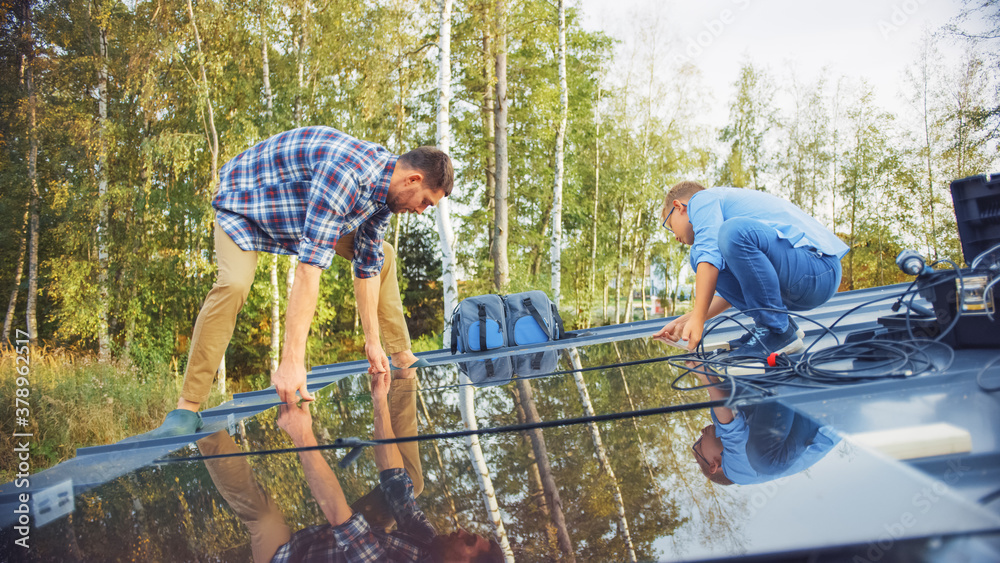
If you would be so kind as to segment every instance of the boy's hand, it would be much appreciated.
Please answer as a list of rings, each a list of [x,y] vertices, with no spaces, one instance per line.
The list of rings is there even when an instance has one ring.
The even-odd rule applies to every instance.
[[[693,351],[696,349],[702,338],[704,327],[704,318],[698,318],[693,315],[684,326],[681,334],[681,338],[688,342],[688,350]]]
[[[686,314],[676,318],[668,323],[659,331],[652,336],[653,339],[668,343],[677,341],[681,336],[683,329],[690,319],[691,313]]]

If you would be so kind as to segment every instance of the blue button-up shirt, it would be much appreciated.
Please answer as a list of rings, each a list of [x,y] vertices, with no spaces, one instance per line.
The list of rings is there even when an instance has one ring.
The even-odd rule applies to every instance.
[[[688,214],[694,230],[694,241],[691,248],[690,263],[695,272],[699,263],[708,262],[720,270],[726,268],[718,243],[718,233],[724,220],[738,217],[755,219],[775,229],[778,237],[789,241],[793,247],[814,248],[823,254],[841,258],[850,250],[837,236],[818,221],[790,202],[767,193],[749,189],[717,187],[694,193],[688,203]]]
[[[720,424],[713,410],[711,414],[716,430],[716,436],[722,441],[723,449],[721,466],[724,474],[733,483],[745,485],[762,483],[803,471],[813,465],[829,453],[842,438],[831,427],[819,425],[811,419],[783,405],[771,403],[742,407],[742,411],[734,411],[734,418],[730,423]]]
[[[384,260],[382,243],[392,215],[386,202],[390,180],[398,157],[379,145],[357,139],[332,128],[319,126],[301,128],[279,134],[257,144],[226,163],[221,169],[219,187],[212,202],[219,225],[241,249],[299,256],[301,262],[324,269],[329,267],[335,254],[334,247],[340,236],[356,231],[353,262],[357,278],[368,278],[379,274]]]

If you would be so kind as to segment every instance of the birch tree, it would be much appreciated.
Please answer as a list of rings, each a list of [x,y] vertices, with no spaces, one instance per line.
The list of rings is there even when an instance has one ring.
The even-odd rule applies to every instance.
[[[101,362],[108,362],[110,358],[109,309],[108,282],[109,259],[108,250],[110,232],[108,226],[108,157],[107,144],[108,122],[108,33],[106,15],[102,13],[99,31],[98,94],[98,150],[96,166],[96,172],[98,179],[98,196],[99,216],[96,231],[98,262],[98,325],[97,329],[98,357]]]
[[[28,256],[28,280],[26,317],[30,343],[34,344],[38,342],[37,319],[38,269],[39,258],[38,254],[40,219],[39,209],[40,199],[38,184],[37,159],[39,147],[37,124],[37,99],[34,81],[35,49],[33,22],[30,2],[24,2],[19,4],[22,10],[21,19],[21,30],[24,49],[22,56],[28,105],[28,125],[29,147],[28,159],[29,203]]]
[[[451,81],[450,45],[451,39],[451,0],[439,0],[440,13],[439,28],[439,52],[438,99],[436,137],[437,148],[446,153],[450,152],[451,138],[449,116],[451,93],[450,85]],[[444,305],[443,343],[451,342],[451,330],[450,315],[457,303],[458,291],[455,273],[454,238],[450,215],[450,204],[446,197],[439,201],[436,209],[438,231],[442,256]]]
[[[624,501],[618,481],[612,468],[601,438],[600,430],[595,422],[589,422],[588,426],[592,440],[601,468],[605,473],[610,481],[618,520],[618,532],[625,543],[630,561],[637,561],[626,514]],[[582,363],[576,347],[564,351],[569,357],[574,370],[573,375],[585,416],[594,417],[595,413],[582,372]]]
[[[505,293],[509,282],[509,269],[507,252],[508,234],[507,200],[509,192],[508,178],[507,115],[508,102],[507,97],[507,59],[506,0],[496,0],[496,42],[495,65],[496,87],[494,124],[496,180],[494,211],[493,259],[494,263],[494,290],[499,293]]]
[[[465,437],[467,448],[471,462],[476,474],[487,512],[494,527],[495,534],[505,555],[505,560],[509,563],[514,563],[513,552],[509,543],[500,512],[491,478],[479,440],[478,435],[473,434]],[[475,416],[474,393],[474,387],[470,379],[465,374],[457,373],[460,387],[459,406],[464,426],[468,430],[478,430],[478,424]]]
[[[558,58],[560,97],[560,111],[556,134],[555,159],[555,172],[552,211],[551,270],[551,289],[553,301],[558,308],[561,292],[561,263],[562,229],[563,181],[565,171],[564,164],[564,151],[568,114],[568,89],[566,75],[566,33],[565,0],[558,0]]]
[[[272,131],[273,109],[273,96],[270,79],[269,34],[269,20],[270,8],[268,0],[262,0],[259,23],[261,30],[262,48],[262,78],[264,93],[265,109],[263,129],[263,137],[268,137]],[[278,254],[272,254],[269,268],[271,295],[271,315],[270,372],[273,376],[279,367],[281,339],[280,292],[278,270]]]

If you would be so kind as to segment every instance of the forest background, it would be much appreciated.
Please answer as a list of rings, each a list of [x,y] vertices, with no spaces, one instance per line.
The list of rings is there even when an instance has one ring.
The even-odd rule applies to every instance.
[[[557,297],[570,329],[648,317],[654,276],[665,315],[681,313],[685,304],[687,252],[658,225],[664,189],[683,179],[762,190],[787,198],[822,220],[848,243],[842,291],[902,281],[892,261],[901,248],[913,247],[932,259],[962,261],[948,187],[951,180],[996,169],[1000,120],[1000,2],[968,1],[948,28],[927,31],[901,81],[898,105],[880,107],[871,84],[855,77],[825,75],[811,82],[743,58],[724,128],[706,125],[707,89],[696,64],[669,57],[658,18],[638,21],[628,42],[581,27],[579,8],[565,8],[565,72],[559,72],[561,4],[540,0],[456,1],[450,14],[450,80],[440,85],[439,3],[413,0],[200,0],[0,0],[0,288],[7,304],[1,345],[8,346],[30,334],[32,414],[24,428],[35,433],[34,470],[68,458],[78,446],[111,442],[155,426],[176,401],[194,320],[214,277],[211,198],[220,165],[258,141],[296,126],[327,124],[400,153],[418,145],[437,144],[440,99],[449,101],[450,148],[457,175],[450,216],[396,217],[388,237],[399,250],[401,286],[416,351],[441,348],[447,272],[458,279],[458,296],[543,287]],[[267,366],[277,355],[292,260],[262,258],[211,402],[270,383]],[[312,366],[361,358],[362,341],[348,263],[338,260],[322,278],[321,297],[307,351]],[[9,347],[0,360],[2,396],[14,397],[17,347]],[[438,229],[453,229],[453,261],[443,265]],[[6,431],[14,429],[14,404],[0,407]],[[962,46],[958,59],[941,54],[943,44]]]

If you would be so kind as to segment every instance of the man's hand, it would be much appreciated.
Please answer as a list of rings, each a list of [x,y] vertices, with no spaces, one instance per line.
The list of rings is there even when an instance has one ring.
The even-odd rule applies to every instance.
[[[681,336],[683,329],[691,317],[691,313],[686,314],[676,318],[668,323],[659,331],[652,336],[653,339],[668,343],[677,341]]]
[[[390,388],[392,377],[389,371],[372,374],[371,379],[371,388],[373,400],[376,400],[385,403],[387,400],[387,395]]]
[[[314,400],[307,387],[305,366],[300,363],[285,359],[283,359],[278,368],[272,376],[271,381],[275,387],[279,397],[282,402],[290,404],[296,402],[296,390],[300,393],[303,400],[308,401]]]
[[[302,447],[316,444],[316,439],[312,429],[312,419],[309,408],[309,403],[302,403],[301,406],[294,404],[289,404],[279,405],[279,415],[277,421],[278,426],[287,433],[296,447]]]
[[[376,341],[366,341],[365,348],[365,352],[370,365],[368,372],[372,375],[383,373],[388,374],[390,370],[390,363],[385,353],[380,344]]]

